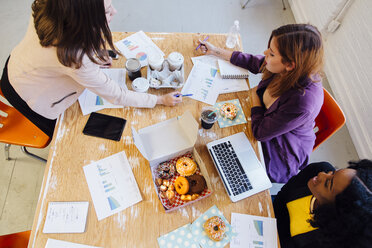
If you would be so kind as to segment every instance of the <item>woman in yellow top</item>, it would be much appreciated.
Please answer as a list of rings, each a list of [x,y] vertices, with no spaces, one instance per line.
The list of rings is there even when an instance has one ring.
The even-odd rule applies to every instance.
[[[283,187],[274,200],[274,209],[277,220],[277,227],[282,248],[289,248],[294,247],[299,248],[330,247],[345,248],[356,247],[360,248],[372,246],[372,161],[368,160],[363,160],[356,162],[349,162],[350,166],[345,169],[336,170],[333,166],[326,162],[315,163],[311,164],[291,179]]]

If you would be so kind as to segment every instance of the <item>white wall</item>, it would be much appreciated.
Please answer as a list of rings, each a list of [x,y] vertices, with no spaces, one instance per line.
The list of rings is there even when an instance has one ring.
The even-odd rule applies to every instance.
[[[341,106],[346,116],[346,123],[360,158],[367,158],[372,159],[372,17],[371,13],[372,5],[372,0],[355,0],[347,10],[341,21],[340,27],[333,33],[324,33],[325,43],[325,72],[336,99]],[[301,23],[309,23],[317,26],[320,30],[324,30],[328,22],[337,15],[337,13],[347,0],[289,0],[296,22]]]

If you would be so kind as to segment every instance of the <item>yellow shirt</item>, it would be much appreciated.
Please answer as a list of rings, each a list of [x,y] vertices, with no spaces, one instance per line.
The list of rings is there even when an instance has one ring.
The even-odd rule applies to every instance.
[[[290,223],[290,229],[291,237],[293,237],[297,235],[309,232],[318,229],[313,227],[312,227],[309,222],[310,219],[312,219],[312,214],[311,214],[314,202],[315,202],[315,198],[311,195],[304,197],[292,201],[287,203],[287,208],[289,213]]]

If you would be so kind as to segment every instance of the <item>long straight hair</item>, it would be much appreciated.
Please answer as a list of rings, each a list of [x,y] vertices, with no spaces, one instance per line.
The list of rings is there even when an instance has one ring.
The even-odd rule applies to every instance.
[[[40,43],[44,47],[48,47],[52,46],[56,47],[58,60],[63,65],[69,67],[73,67],[77,69],[81,67],[84,55],[87,55],[92,62],[98,64],[106,59],[108,55],[106,49],[106,41],[112,50],[118,53],[113,45],[111,32],[108,25],[105,14],[104,0],[35,0],[32,5],[34,24]]]
[[[277,29],[273,30],[269,40],[268,47],[271,41],[275,36],[275,41],[282,59],[282,64],[289,64],[294,63],[295,66],[293,70],[275,74],[267,70],[264,63],[261,69],[263,73],[262,79],[265,80],[273,76],[273,79],[268,87],[272,96],[275,97],[281,96],[285,92],[292,88],[302,89],[302,87],[299,82],[305,78],[309,78],[314,82],[316,82],[316,75],[321,73],[323,65],[323,47],[321,34],[316,27],[306,24],[291,24],[282,26]]]

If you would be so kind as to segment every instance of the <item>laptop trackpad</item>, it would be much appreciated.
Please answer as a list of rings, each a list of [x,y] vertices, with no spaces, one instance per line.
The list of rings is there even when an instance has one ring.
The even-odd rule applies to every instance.
[[[256,157],[256,155],[251,153],[250,151],[244,151],[246,152],[238,153],[237,155],[242,165],[246,172],[252,171],[260,168],[261,165]]]

